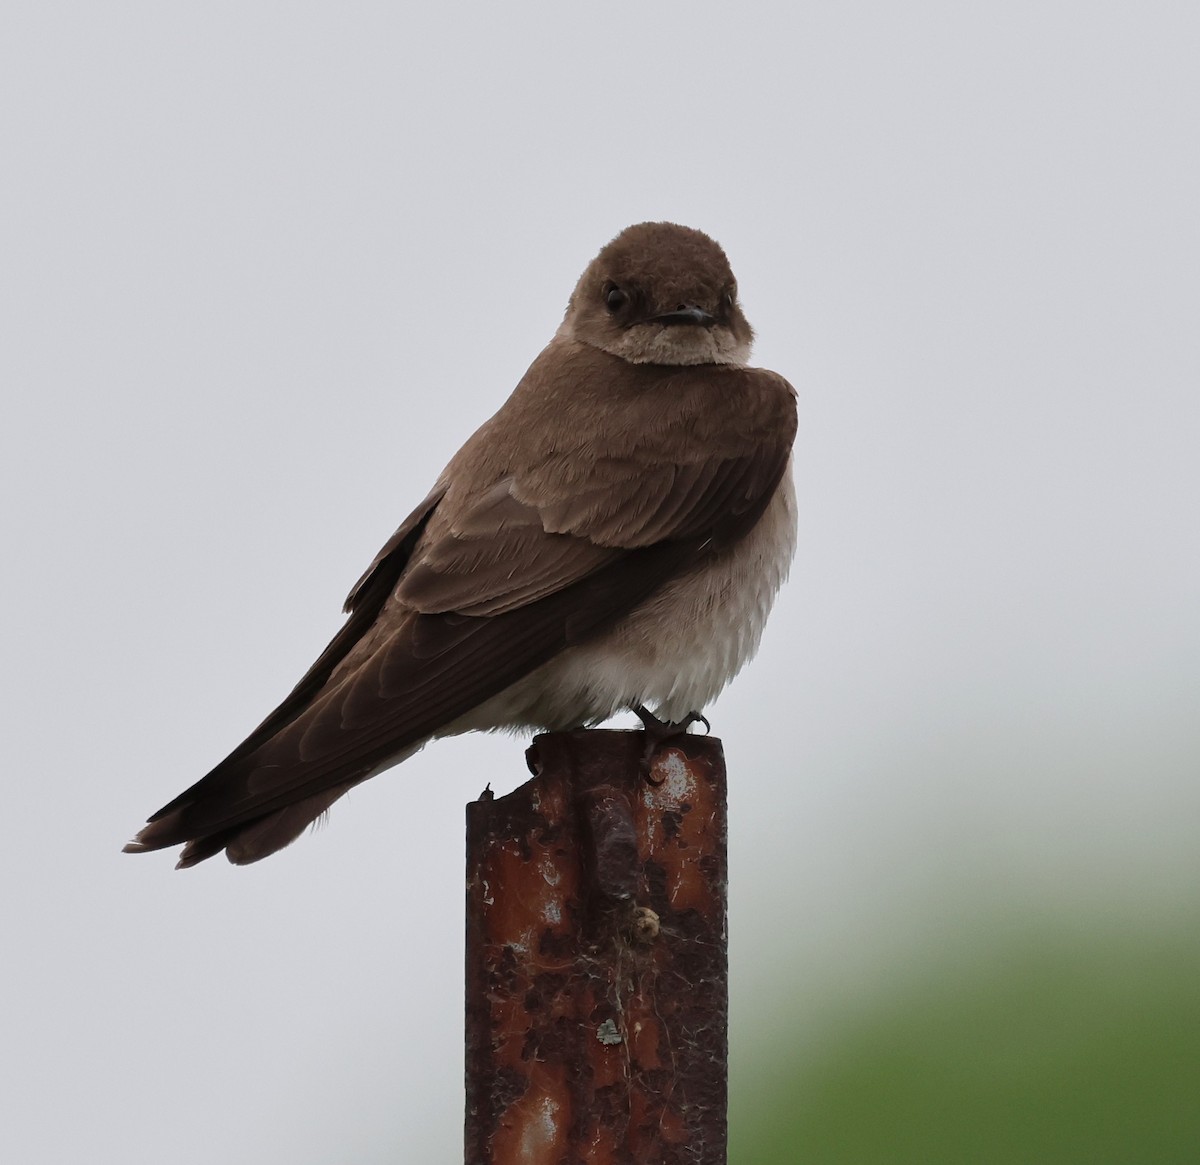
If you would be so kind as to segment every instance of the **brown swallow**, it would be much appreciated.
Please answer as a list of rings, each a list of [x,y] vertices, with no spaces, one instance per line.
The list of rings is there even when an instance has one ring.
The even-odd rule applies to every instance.
[[[428,495],[393,535],[349,594],[347,622],[281,705],[222,763],[152,816],[125,852],[141,852],[185,844],[178,865],[188,867],[223,850],[234,864],[254,862],[289,844],[349,789],[410,756],[431,739],[472,730],[519,729],[559,730],[594,725],[629,707],[678,727],[710,703],[755,652],[768,614],[793,556],[796,523],[789,457],[797,427],[794,390],[774,372],[747,367],[752,337],[727,258],[714,240],[699,231],[668,223],[644,223],[624,230],[588,265],[570,298],[564,321],[507,401],[460,449]]]

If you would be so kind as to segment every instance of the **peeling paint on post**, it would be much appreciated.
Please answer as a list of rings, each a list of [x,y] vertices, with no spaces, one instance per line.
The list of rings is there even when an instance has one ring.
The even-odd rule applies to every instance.
[[[640,767],[643,733],[585,730],[538,736],[528,754],[536,777],[502,799],[486,797],[467,806],[466,1031],[466,1165],[723,1165],[726,1159],[727,1048],[726,793],[723,751],[715,737],[686,736],[666,742],[656,753],[648,779]]]

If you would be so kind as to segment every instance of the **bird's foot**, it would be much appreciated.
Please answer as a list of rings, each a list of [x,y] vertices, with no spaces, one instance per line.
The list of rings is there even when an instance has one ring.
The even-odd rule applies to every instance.
[[[639,765],[644,778],[652,785],[662,784],[662,779],[656,780],[652,774],[652,761],[655,754],[663,743],[678,736],[685,735],[689,727],[695,723],[702,723],[707,733],[711,731],[711,725],[703,714],[693,711],[677,722],[663,721],[656,717],[641,704],[635,705],[632,709],[642,722],[645,736],[645,746]]]

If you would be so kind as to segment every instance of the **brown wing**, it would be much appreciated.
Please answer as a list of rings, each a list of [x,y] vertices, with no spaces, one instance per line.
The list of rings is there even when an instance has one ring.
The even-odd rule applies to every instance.
[[[410,515],[385,545],[352,591],[344,609],[350,616],[334,638],[281,704],[221,764],[226,765],[252,752],[276,734],[308,707],[336,669],[370,629],[408,562],[413,549],[444,491],[435,490]]]
[[[635,387],[657,389],[664,397],[639,400],[648,425],[630,441],[613,435],[612,391],[588,394],[589,381],[576,370],[567,394],[543,383],[523,395],[528,381],[450,464],[439,488],[394,537],[350,595],[351,620],[288,699],[232,756],[152,818],[140,841],[156,848],[199,837],[235,832],[238,826],[330,789],[357,781],[569,647],[604,629],[672,577],[743,536],[761,516],[784,471],[795,431],[794,393],[779,377],[751,370],[706,368],[638,371]],[[548,407],[567,414],[539,427],[535,413]],[[618,401],[618,420],[629,426],[629,402]]]

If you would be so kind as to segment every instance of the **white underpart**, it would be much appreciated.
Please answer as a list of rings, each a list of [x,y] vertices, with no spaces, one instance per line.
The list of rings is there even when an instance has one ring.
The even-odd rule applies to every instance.
[[[441,731],[440,736],[478,729],[537,727],[555,730],[596,723],[635,703],[645,704],[661,718],[674,721],[708,706],[756,652],[769,612],[790,567],[796,540],[796,511],[790,464],[780,487],[756,527],[726,555],[698,571],[674,580],[600,638],[565,652]]]

